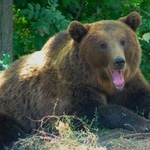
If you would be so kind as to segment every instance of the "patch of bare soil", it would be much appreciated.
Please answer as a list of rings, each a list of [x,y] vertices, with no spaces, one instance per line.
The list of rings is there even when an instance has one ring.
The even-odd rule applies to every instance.
[[[98,142],[102,147],[106,147],[107,150],[150,150],[150,133],[137,133],[129,131],[122,129],[113,129],[115,130],[111,130],[109,134],[101,136],[99,136],[99,138]],[[103,133],[98,133],[101,134]]]

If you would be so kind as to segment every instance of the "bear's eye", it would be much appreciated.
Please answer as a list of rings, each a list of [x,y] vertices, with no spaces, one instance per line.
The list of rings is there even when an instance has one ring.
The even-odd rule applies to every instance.
[[[107,48],[107,44],[105,42],[101,42],[100,45],[101,49],[106,49]]]
[[[121,45],[124,46],[125,46],[126,42],[125,43],[125,39],[121,39],[120,42]]]

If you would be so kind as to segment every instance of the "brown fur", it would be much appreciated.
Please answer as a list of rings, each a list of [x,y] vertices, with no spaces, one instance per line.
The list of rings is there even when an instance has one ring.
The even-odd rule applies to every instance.
[[[149,88],[145,80],[140,72],[139,67],[141,56],[141,49],[135,33],[136,28],[140,25],[141,19],[138,13],[134,12],[118,21],[111,20],[98,22],[84,25],[76,21],[72,22],[68,28],[68,31],[62,32],[49,39],[42,49],[41,51],[22,57],[11,65],[10,68],[3,72],[0,76],[0,108],[1,112],[8,115],[12,118],[19,124],[21,129],[27,133],[31,132],[33,128],[38,128],[39,124],[30,119],[38,120],[45,116],[54,114],[54,106],[57,102],[57,106],[55,110],[55,115],[68,114],[73,114],[75,113],[80,116],[85,115],[90,116],[94,110],[94,108],[103,105],[107,106],[109,103],[122,105],[129,108],[130,103],[129,99],[131,93],[137,94],[142,88],[149,93]],[[112,83],[112,79],[109,69],[116,69],[113,62],[117,56],[119,56],[125,59],[125,64],[123,68],[121,68],[125,82],[124,89],[121,91],[117,91]],[[103,108],[99,108],[100,114]],[[107,116],[107,113],[103,112],[101,113],[103,114]],[[144,132],[143,127],[140,131]],[[134,110],[135,107],[130,109]],[[124,100],[126,104],[123,104]],[[0,128],[2,127],[0,122]],[[1,134],[0,137],[4,137]]]

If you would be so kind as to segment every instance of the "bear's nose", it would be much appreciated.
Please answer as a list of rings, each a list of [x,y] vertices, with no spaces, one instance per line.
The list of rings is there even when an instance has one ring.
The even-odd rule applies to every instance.
[[[113,62],[115,67],[117,68],[115,69],[122,69],[123,68],[125,63],[125,59],[122,57],[119,56],[113,60],[115,61]]]

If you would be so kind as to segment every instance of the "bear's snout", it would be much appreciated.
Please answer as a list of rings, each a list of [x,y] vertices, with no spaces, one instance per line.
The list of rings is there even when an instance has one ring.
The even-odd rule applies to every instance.
[[[125,58],[119,56],[115,58],[113,62],[113,63],[115,67],[115,69],[123,69],[123,68],[125,64]]]

